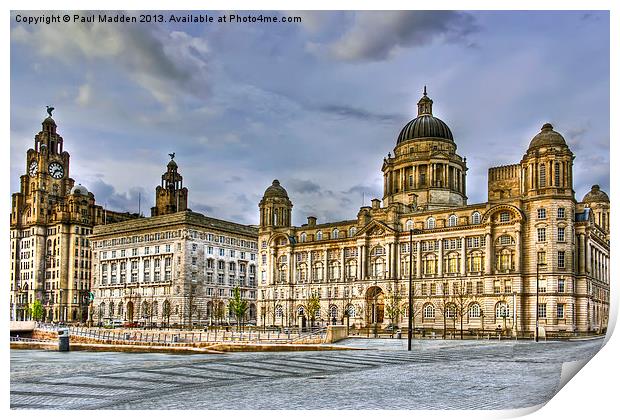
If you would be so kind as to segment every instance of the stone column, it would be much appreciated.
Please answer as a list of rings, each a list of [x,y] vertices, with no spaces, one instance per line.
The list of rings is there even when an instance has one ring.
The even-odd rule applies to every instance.
[[[579,268],[578,272],[581,274],[585,274],[585,238],[584,234],[579,234],[578,237],[578,260]]]
[[[292,284],[293,283],[294,275],[294,254],[292,254],[292,252],[290,248],[287,252],[287,256],[288,274],[288,284]]]
[[[392,244],[388,242],[387,246],[386,261],[387,274],[388,278],[392,278],[392,266],[391,262],[392,250]]]
[[[586,274],[592,274],[591,259],[591,255],[592,251],[591,246],[589,242],[586,237],[585,243],[586,257],[586,266],[585,264],[586,270]]]
[[[488,228],[485,234],[485,274],[492,274],[492,264],[493,260],[492,251],[492,239],[491,235],[490,228]]]
[[[340,280],[342,282],[344,282],[346,278],[345,269],[346,269],[346,265],[345,248],[342,248],[340,249],[341,253],[341,261]]]
[[[358,249],[357,266],[358,270],[357,271],[357,277],[359,280],[363,280],[362,273],[362,247],[361,245],[356,248]]]
[[[438,264],[437,273],[441,278],[443,275],[443,240],[439,239]]]
[[[515,227],[515,272],[522,272],[521,263],[522,260],[521,255],[522,255],[521,226],[519,222]]]
[[[361,276],[362,280],[366,279],[367,275],[367,266],[366,249],[366,245],[362,245],[361,248]]]
[[[421,248],[421,241],[417,241],[415,242],[416,250],[416,278],[421,278],[422,269]],[[410,252],[410,259],[413,255],[413,253],[411,249]]]
[[[465,237],[461,237],[461,258],[460,271],[462,276],[466,276],[466,263],[467,259],[466,244],[466,239]]]
[[[307,269],[306,278],[308,283],[312,283],[312,275],[313,269],[312,264],[313,266],[313,251],[309,249],[307,259]]]
[[[324,254],[325,252],[324,259],[323,275],[323,279],[326,283],[330,280],[329,277],[329,254],[328,249],[325,249]]]

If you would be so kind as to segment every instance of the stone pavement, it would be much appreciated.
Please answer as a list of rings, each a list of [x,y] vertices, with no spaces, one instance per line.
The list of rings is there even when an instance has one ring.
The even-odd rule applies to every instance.
[[[568,342],[543,342],[430,340],[414,342],[413,352],[406,352],[406,340],[372,339],[348,339],[338,343],[366,350],[269,353],[234,353],[219,355],[189,355],[73,352],[67,353],[19,350],[11,350],[11,408],[16,409],[408,409],[505,409],[529,407],[547,401],[558,391],[562,362],[591,358],[602,346],[602,339]]]

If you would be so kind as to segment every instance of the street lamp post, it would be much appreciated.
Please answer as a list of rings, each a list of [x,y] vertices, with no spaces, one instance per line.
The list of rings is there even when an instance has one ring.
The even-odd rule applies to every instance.
[[[410,229],[409,234],[409,293],[408,298],[409,302],[408,309],[408,351],[411,351],[412,345],[413,324],[412,326],[413,319],[413,291],[412,284],[413,252],[412,243],[413,233],[413,229]]]

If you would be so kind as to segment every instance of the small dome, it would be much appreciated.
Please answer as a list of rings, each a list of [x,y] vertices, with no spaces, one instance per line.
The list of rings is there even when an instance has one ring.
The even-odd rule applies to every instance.
[[[284,198],[288,199],[289,198],[286,190],[281,186],[279,181],[278,180],[274,180],[271,186],[270,186],[266,189],[264,194],[264,198]]]
[[[173,160],[171,160],[167,165],[168,168],[178,168],[178,167],[177,163]]]
[[[528,150],[534,148],[553,146],[567,146],[566,142],[562,135],[557,132],[553,130],[553,126],[549,123],[545,123],[541,128],[541,132],[534,136],[530,143]]]
[[[56,126],[55,120],[50,116],[49,116],[45,118],[43,122],[43,125],[51,125]]]
[[[450,128],[440,119],[431,115],[421,115],[412,120],[403,127],[398,137],[397,144],[399,144],[408,140],[423,138],[436,138],[454,141]]]
[[[610,202],[608,195],[604,191],[600,190],[599,185],[594,185],[591,187],[591,191],[586,194],[581,202],[587,203]]]
[[[76,185],[71,189],[70,194],[77,194],[85,196],[88,196],[89,194],[88,190],[83,186],[81,184],[77,184],[79,185]]]
[[[427,95],[426,87],[425,85],[422,98],[418,102],[418,114],[416,118],[412,120],[404,126],[399,135],[397,141],[397,145],[408,140],[429,138],[442,139],[453,141],[453,136],[448,126],[440,119],[433,116],[432,111],[433,101]]]

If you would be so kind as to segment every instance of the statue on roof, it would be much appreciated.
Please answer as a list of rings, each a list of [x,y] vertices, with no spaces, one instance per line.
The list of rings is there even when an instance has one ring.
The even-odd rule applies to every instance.
[[[55,108],[51,106],[47,105],[49,106],[46,106],[46,109],[48,114],[51,119],[52,116],[52,112],[53,112]]]
[[[175,156],[175,152],[171,152],[173,153],[169,153],[169,155],[171,158],[171,160],[173,160]]]

